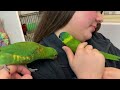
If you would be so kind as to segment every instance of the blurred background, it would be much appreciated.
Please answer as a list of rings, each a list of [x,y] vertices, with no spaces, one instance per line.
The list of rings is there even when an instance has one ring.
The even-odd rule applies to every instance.
[[[4,22],[4,28],[8,35],[10,40],[10,43],[12,43],[24,41],[33,41],[33,39],[34,33],[36,29],[38,24],[41,20],[43,13],[43,11],[0,11],[0,20],[1,18]],[[104,22],[103,20],[102,25],[99,31],[101,33],[109,39],[110,39],[113,44],[114,42],[114,45],[120,49],[120,39],[119,41],[120,35],[120,11],[104,11],[103,14]]]

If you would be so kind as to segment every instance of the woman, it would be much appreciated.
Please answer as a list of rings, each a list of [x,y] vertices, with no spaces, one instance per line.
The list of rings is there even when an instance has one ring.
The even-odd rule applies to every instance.
[[[43,15],[42,19],[34,36],[34,41],[41,44],[55,48],[58,52],[58,56],[55,61],[54,59],[53,61],[50,60],[36,61],[28,65],[28,67],[32,68],[36,68],[39,70],[37,71],[32,73],[33,78],[36,79],[64,79],[83,78],[93,78],[97,79],[104,78],[120,78],[116,76],[117,74],[112,75],[114,72],[119,73],[120,71],[119,69],[115,69],[120,67],[120,63],[118,62],[107,60],[103,57],[104,56],[97,51],[99,50],[117,55],[120,55],[120,50],[119,50],[107,39],[102,35],[101,34],[96,32],[96,30],[97,26],[103,21],[102,15],[100,11],[45,11]],[[75,38],[79,40],[84,43],[79,45],[75,54],[75,56],[72,52],[68,47],[64,46],[64,44],[59,40],[59,36],[61,32],[67,32],[74,36]],[[109,73],[110,70],[113,73]],[[107,68],[104,67],[106,66]],[[111,67],[116,67],[114,68]]]

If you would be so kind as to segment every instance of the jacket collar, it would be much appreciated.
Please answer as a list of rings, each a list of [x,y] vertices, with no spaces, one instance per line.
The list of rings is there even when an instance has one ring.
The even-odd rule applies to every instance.
[[[99,50],[106,52],[108,52],[111,45],[111,44],[110,40],[105,38],[101,33],[96,33],[98,32],[94,33],[93,34],[93,35],[91,39],[87,41],[88,43],[89,44],[93,46],[93,47],[98,49]]]
[[[53,48],[57,50],[58,54],[58,62],[64,67],[69,66],[68,63],[68,62],[66,54],[62,48],[63,45],[64,47],[64,45],[58,37],[53,33],[47,37],[45,37],[42,41],[44,45],[45,43],[45,45]]]

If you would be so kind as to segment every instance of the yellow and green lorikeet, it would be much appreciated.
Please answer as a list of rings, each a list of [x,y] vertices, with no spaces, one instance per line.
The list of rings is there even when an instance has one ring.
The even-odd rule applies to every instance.
[[[72,51],[75,52],[78,46],[81,42],[73,37],[73,36],[66,32],[62,32],[59,36],[60,40],[67,46],[70,48],[71,48]],[[106,53],[102,51],[100,51],[104,56],[105,58],[111,60],[120,61],[120,57],[118,56],[107,53]]]
[[[12,65],[19,64],[27,64],[39,59],[39,60],[50,59],[54,59],[57,55],[58,54],[56,50],[55,49],[51,47],[47,47],[37,43],[33,42],[16,42],[18,43],[11,44],[7,46],[1,47],[0,50],[0,66],[3,65],[7,65],[14,64]]]
[[[9,69],[5,66],[8,65],[15,65],[19,64],[20,65],[25,65],[26,67],[26,64],[30,63],[36,60],[42,60],[47,59],[54,60],[52,59],[56,58],[57,54],[58,54],[56,50],[55,49],[51,47],[47,47],[37,43],[33,42],[16,42],[18,43],[11,44],[7,46],[1,47],[0,50],[0,67],[1,69],[4,68],[9,71]],[[38,69],[33,69],[29,68],[30,71],[33,72],[37,70]]]

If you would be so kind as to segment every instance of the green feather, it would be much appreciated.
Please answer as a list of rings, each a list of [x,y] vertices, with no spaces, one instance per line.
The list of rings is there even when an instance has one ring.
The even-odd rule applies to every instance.
[[[51,47],[47,47],[37,43],[33,42],[16,42],[18,43],[11,44],[7,46],[3,47],[0,48],[0,65],[4,65],[17,64],[27,64],[39,59],[40,60],[48,59],[52,59],[56,58],[57,54],[58,55],[57,51],[53,48]]]
[[[80,41],[76,39],[68,33],[66,32],[62,32],[59,37],[62,42],[67,46],[70,48],[71,48],[71,50],[75,53],[76,50],[78,46],[81,42]],[[120,57],[112,54],[107,53],[100,51],[104,56],[106,59],[111,60],[119,61],[120,59]]]

